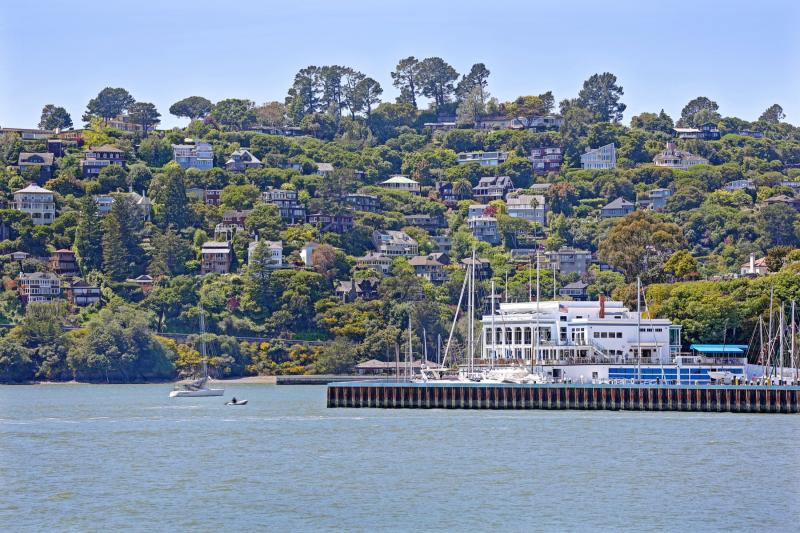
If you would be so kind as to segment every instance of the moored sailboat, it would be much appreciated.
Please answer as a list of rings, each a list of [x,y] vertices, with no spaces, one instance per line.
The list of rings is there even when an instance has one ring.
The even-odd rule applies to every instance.
[[[207,361],[207,349],[204,335],[205,330],[204,312],[201,305],[200,310],[200,330],[201,346],[202,368],[202,375],[199,379],[183,385],[170,392],[169,398],[180,397],[201,397],[222,396],[224,393],[224,388],[211,388],[207,385],[209,379]]]

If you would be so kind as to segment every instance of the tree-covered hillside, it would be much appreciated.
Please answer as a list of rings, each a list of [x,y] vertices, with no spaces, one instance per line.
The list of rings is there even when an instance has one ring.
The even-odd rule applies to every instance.
[[[487,260],[491,273],[478,282],[482,303],[493,281],[509,302],[528,299],[532,249],[551,253],[569,247],[591,253],[592,264],[584,273],[551,272],[552,260],[541,265],[542,294],[549,296],[571,282],[584,281],[588,298],[602,294],[630,302],[637,276],[646,284],[650,312],[685,324],[685,341],[749,340],[756,318],[766,311],[770,287],[784,301],[800,297],[800,129],[785,122],[781,106],[773,105],[759,117],[731,118],[708,96],[689,101],[679,117],[670,117],[654,101],[652,111],[625,119],[623,82],[610,73],[592,74],[572,96],[557,103],[550,91],[502,102],[491,96],[491,72],[480,62],[463,75],[439,57],[401,59],[390,75],[401,96],[394,102],[382,101],[383,88],[370,76],[344,66],[310,66],[297,72],[284,101],[260,104],[234,97],[216,102],[194,95],[173,104],[168,113],[191,120],[184,129],[158,130],[160,114],[153,104],[138,101],[123,88],[105,88],[87,103],[84,129],[70,130],[73,120],[63,107],[44,105],[38,135],[5,127],[0,135],[0,258],[4,287],[0,297],[0,321],[14,326],[0,333],[0,381],[71,379],[126,381],[165,379],[191,372],[199,362],[196,336],[201,309],[206,313],[213,374],[231,376],[261,373],[341,372],[366,359],[393,359],[410,321],[415,351],[435,353],[438,337],[446,338],[464,276],[462,261],[473,253]],[[419,252],[389,259],[388,273],[360,258],[376,251],[375,232],[401,231],[416,243]],[[54,194],[55,218],[39,224],[14,195],[32,183]],[[22,297],[25,273],[57,274],[61,290],[52,298]],[[587,150],[614,144],[615,168],[580,168]],[[516,214],[509,199],[528,194],[547,212],[544,224]],[[508,176],[516,190],[496,200],[482,195],[482,177]],[[215,271],[202,251],[209,242],[229,242],[224,272]],[[564,161],[542,171],[534,163],[539,149],[559,149]],[[493,221],[497,238],[479,235],[470,207],[483,199],[479,218]],[[206,163],[184,163],[175,150],[201,151],[205,142],[210,148]],[[399,174],[414,181],[419,193],[389,188],[383,182]],[[81,305],[76,279],[99,292],[100,302]],[[763,267],[762,277],[739,277],[752,254]],[[54,154],[53,165],[25,164],[26,154]],[[76,271],[63,275],[70,263],[53,260],[58,251],[74,252]],[[499,152],[495,165],[463,154]],[[443,252],[440,267],[414,258]],[[373,209],[354,204],[354,194],[375,199]],[[612,216],[609,204],[632,205],[623,216]],[[281,268],[276,268],[270,243],[281,244]],[[123,164],[109,164],[104,155],[118,153]],[[180,342],[158,334],[188,333]],[[317,344],[289,344],[281,340],[325,341]],[[288,216],[289,204],[304,215]],[[260,337],[264,341],[250,342],[235,337]]]

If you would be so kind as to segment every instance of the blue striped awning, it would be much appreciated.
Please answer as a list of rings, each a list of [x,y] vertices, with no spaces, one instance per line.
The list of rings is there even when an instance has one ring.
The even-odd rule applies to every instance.
[[[690,350],[702,353],[742,355],[746,353],[748,347],[747,345],[725,344],[690,344]]]

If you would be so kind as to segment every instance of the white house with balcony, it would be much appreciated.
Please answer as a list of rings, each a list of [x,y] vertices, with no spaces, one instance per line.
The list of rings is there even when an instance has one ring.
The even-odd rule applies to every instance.
[[[547,204],[544,195],[538,195],[520,194],[516,196],[509,196],[506,201],[506,209],[509,216],[523,219],[543,225],[546,225]]]
[[[482,216],[473,217],[468,219],[468,226],[474,237],[479,240],[493,245],[500,243],[500,237],[497,225],[497,219],[491,216],[481,215]]]
[[[13,193],[14,197],[13,207],[15,210],[27,213],[31,216],[34,224],[40,225],[52,223],[56,215],[56,207],[54,199],[54,192],[34,184],[29,184],[28,186]]]
[[[581,155],[581,165],[583,169],[594,170],[610,170],[616,168],[616,152],[614,143],[609,144],[598,148],[590,149],[588,147],[585,153]]]
[[[271,268],[283,268],[283,250],[282,241],[260,241],[256,240],[249,243],[248,248],[248,264],[253,264],[253,259],[257,246],[263,242],[267,249],[267,255],[265,259],[266,263],[264,266]]]
[[[193,142],[188,138],[184,144],[180,144],[172,145],[174,159],[183,169],[194,168],[201,170],[207,170],[213,167],[213,150],[211,144],[207,142]]]
[[[380,253],[390,257],[399,256],[412,257],[418,255],[419,246],[417,242],[403,231],[385,230],[375,230],[372,236],[372,240],[376,250]]]
[[[17,282],[20,297],[24,304],[31,302],[48,302],[60,297],[62,293],[60,279],[55,273],[47,272],[23,273],[19,275]]]

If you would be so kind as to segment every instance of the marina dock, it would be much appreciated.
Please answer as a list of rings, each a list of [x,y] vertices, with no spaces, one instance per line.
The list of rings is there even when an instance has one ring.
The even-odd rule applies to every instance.
[[[670,385],[616,384],[539,384],[531,385],[464,383],[456,382],[418,383],[382,381],[366,382],[330,383],[327,389],[327,406],[331,408],[498,409],[604,410],[669,411],[752,413],[800,413],[800,386]]]

